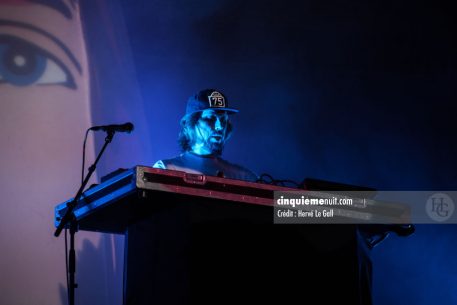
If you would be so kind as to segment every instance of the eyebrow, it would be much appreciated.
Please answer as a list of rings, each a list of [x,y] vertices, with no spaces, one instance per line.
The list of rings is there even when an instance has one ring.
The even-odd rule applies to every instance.
[[[59,46],[65,53],[69,58],[70,60],[75,66],[79,73],[80,74],[82,74],[82,69],[80,64],[76,58],[70,50],[63,42],[53,35],[46,31],[35,26],[25,23],[15,21],[5,20],[0,20],[0,26],[13,26],[21,28],[23,28],[36,32],[46,37],[51,40]]]
[[[73,17],[72,12],[68,6],[62,1],[64,0],[26,0],[26,1],[46,6],[59,12],[67,18],[70,19]]]

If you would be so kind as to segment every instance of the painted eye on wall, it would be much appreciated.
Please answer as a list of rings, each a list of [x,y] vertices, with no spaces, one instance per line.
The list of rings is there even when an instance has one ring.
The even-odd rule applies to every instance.
[[[8,83],[17,86],[44,85],[61,85],[75,90],[76,86],[72,75],[66,66],[55,56],[49,52],[29,42],[14,36],[8,35],[0,35],[0,83]]]

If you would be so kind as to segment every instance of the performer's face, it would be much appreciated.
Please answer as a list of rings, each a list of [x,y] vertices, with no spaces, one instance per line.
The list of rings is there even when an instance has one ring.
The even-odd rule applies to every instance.
[[[225,111],[216,111],[209,109],[203,111],[193,130],[193,140],[192,151],[199,155],[221,155],[227,137],[228,115]]]

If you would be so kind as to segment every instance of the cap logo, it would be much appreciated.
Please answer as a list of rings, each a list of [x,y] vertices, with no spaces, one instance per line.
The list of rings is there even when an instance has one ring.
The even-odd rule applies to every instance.
[[[216,91],[214,91],[208,96],[209,102],[209,106],[212,108],[221,108],[226,107],[225,99],[223,95],[220,93]]]

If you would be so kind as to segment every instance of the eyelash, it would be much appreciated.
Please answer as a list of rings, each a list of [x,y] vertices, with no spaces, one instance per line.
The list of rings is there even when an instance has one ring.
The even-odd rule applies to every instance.
[[[72,75],[66,66],[57,58],[52,54],[45,50],[27,41],[17,37],[9,35],[0,35],[0,84],[6,82],[18,86],[29,86],[34,84],[41,85],[47,85],[58,84],[73,89],[77,88]]]

